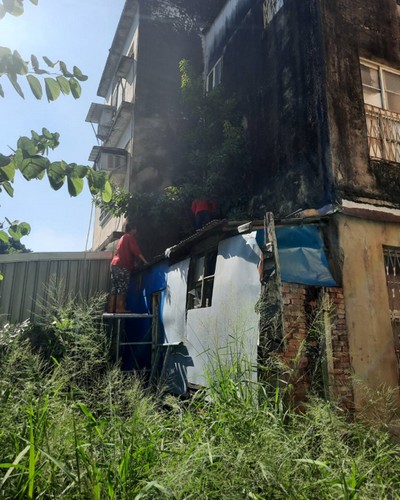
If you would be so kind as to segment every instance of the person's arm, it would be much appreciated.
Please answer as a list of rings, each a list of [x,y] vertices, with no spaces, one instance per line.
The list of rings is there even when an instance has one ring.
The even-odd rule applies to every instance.
[[[144,264],[148,264],[148,262],[142,254],[140,253],[138,256],[138,258],[140,258]]]
[[[147,264],[148,263],[144,256],[143,255],[139,246],[135,238],[133,237],[129,239],[130,248],[130,252],[131,252],[133,256],[137,257],[145,264]]]

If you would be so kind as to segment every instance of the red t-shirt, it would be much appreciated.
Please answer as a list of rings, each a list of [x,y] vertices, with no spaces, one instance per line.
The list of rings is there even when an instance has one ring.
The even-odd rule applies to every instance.
[[[200,212],[203,211],[207,211],[214,212],[216,208],[216,204],[212,201],[207,199],[197,199],[192,202],[192,204],[191,209],[194,215],[196,215]]]
[[[124,268],[130,271],[135,267],[135,257],[140,255],[142,253],[138,244],[135,237],[129,233],[125,233],[119,240],[115,254],[112,260],[111,264],[119,267]]]

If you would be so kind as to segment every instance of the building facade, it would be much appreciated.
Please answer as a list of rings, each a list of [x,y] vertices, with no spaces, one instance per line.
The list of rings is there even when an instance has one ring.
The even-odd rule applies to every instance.
[[[202,54],[201,30],[218,9],[222,1],[214,0],[127,0],[124,7],[105,66],[98,89],[98,96],[104,99],[104,103],[92,103],[86,121],[96,124],[98,144],[93,149],[88,160],[94,161],[96,168],[110,172],[113,182],[128,191],[156,191],[170,185],[172,172],[178,161],[181,149],[182,124],[179,62],[184,58],[201,64]],[[114,219],[97,209],[93,246],[94,250],[104,248],[115,230],[123,230],[123,219]],[[146,255],[153,255],[162,250],[151,243],[152,235],[146,234],[146,227],[141,227],[143,250]]]
[[[267,209],[283,220],[295,214],[302,218],[330,214],[323,234],[331,271],[338,288],[334,299],[340,306],[335,341],[336,358],[332,360],[331,374],[351,379],[354,403],[359,409],[363,406],[367,387],[374,390],[384,387],[392,390],[398,399],[400,344],[400,133],[400,7],[398,0],[373,0],[369,2],[333,0],[226,0],[202,13],[202,45],[198,30],[173,30],[175,43],[159,43],[172,28],[165,11],[155,20],[151,8],[170,6],[173,2],[127,2],[140,23],[140,7],[146,13],[138,44],[138,60],[130,76],[135,83],[134,128],[134,133],[121,134],[119,142],[106,139],[102,146],[127,149],[130,163],[124,183],[131,190],[138,185],[148,188],[167,186],[180,145],[174,135],[179,89],[178,60],[184,57],[202,65],[205,93],[220,85],[228,96],[235,96],[239,104],[252,157],[251,173],[256,179],[253,204],[258,205],[260,218]],[[306,314],[309,292],[282,285],[279,298]],[[111,82],[122,54],[129,55],[127,42],[114,65],[107,63],[99,90],[111,104]],[[104,226],[97,237],[99,242],[109,230]],[[174,2],[175,7],[183,8],[184,2]],[[292,293],[298,296],[291,299],[284,296]],[[168,77],[174,70],[173,85]],[[183,51],[182,36],[187,44]]]
[[[385,387],[394,389],[398,398],[399,375],[399,289],[398,279],[400,243],[400,194],[399,189],[400,119],[400,7],[397,1],[346,2],[339,0],[269,0],[249,1],[226,2],[225,7],[205,35],[205,77],[208,84],[221,83],[229,95],[235,94],[240,100],[253,158],[252,166],[258,180],[255,195],[280,218],[294,213],[307,214],[327,206],[334,207],[335,213],[330,219],[330,229],[327,240],[334,276],[343,289],[351,371],[354,378],[355,406],[362,406],[366,386],[375,389]]]

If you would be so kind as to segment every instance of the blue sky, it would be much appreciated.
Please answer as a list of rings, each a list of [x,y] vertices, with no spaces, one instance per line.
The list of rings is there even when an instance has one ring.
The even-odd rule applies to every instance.
[[[49,156],[53,160],[62,160],[87,165],[90,152],[96,141],[91,125],[85,119],[91,102],[103,102],[96,94],[100,79],[125,0],[40,0],[37,7],[25,0],[25,14],[20,17],[7,16],[0,21],[0,45],[18,50],[23,58],[28,60],[33,52],[38,58],[45,56],[54,61],[62,59],[70,69],[75,64],[90,78],[82,84],[82,97],[76,101],[70,96],[61,96],[57,101],[48,103],[45,97],[39,101],[34,98],[25,82],[21,85],[25,93],[25,100],[19,97],[5,78],[0,79],[7,97],[0,99],[0,152],[8,155],[21,135],[30,135],[31,130],[41,131],[44,126],[52,132],[60,132],[60,146]],[[92,247],[89,231],[91,207],[91,198],[86,185],[83,193],[75,199],[70,197],[65,186],[55,193],[50,187],[47,180],[26,182],[19,174],[14,184],[15,193],[12,199],[3,191],[0,195],[0,222],[5,218],[29,222],[32,228],[31,234],[21,241],[34,252],[53,251],[84,251],[89,236],[88,248]]]

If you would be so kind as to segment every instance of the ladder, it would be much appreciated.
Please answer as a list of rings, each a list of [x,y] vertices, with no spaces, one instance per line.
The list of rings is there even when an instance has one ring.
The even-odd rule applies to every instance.
[[[158,315],[156,315],[145,313],[126,313],[122,314],[114,313],[103,313],[103,319],[112,320],[112,330],[114,334],[114,326],[116,326],[116,338],[115,342],[116,346],[116,361],[120,361],[121,352],[121,348],[127,346],[152,345],[152,365],[155,357],[156,346],[158,343]],[[152,333],[152,337],[151,341],[143,342],[130,342],[122,341],[122,332],[121,323],[127,319],[136,319],[139,318],[152,318],[151,327]]]

